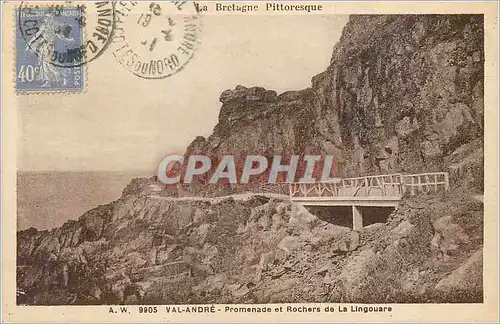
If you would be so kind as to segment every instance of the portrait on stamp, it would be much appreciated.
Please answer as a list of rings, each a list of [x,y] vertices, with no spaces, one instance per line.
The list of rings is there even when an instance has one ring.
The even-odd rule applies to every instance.
[[[84,17],[82,10],[78,7],[70,7],[39,6],[35,7],[21,7],[17,9],[16,48],[16,90],[28,92],[33,91],[83,91],[85,82],[85,74],[82,66],[78,65],[68,69],[57,66],[54,62],[65,59],[57,56],[67,55],[82,47],[84,40],[84,33],[81,23]]]

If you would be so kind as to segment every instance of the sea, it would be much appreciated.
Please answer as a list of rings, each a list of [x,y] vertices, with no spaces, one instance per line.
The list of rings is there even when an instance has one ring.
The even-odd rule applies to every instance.
[[[85,212],[100,205],[109,203],[120,198],[122,191],[133,178],[144,177],[151,177],[151,172],[135,171],[120,172],[116,171],[82,172],[69,172],[65,171],[47,172],[19,171],[17,175],[17,229],[22,230],[32,227],[42,230],[51,229],[62,225],[69,220],[76,220]]]

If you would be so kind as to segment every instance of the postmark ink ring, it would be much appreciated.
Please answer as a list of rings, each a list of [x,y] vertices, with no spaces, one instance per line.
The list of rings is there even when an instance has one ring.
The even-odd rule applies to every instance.
[[[113,42],[113,54],[120,65],[138,77],[146,79],[162,79],[174,75],[183,69],[193,56],[197,47],[201,30],[201,20],[195,3],[187,1],[171,1],[167,2],[118,2],[115,7],[117,20]]]

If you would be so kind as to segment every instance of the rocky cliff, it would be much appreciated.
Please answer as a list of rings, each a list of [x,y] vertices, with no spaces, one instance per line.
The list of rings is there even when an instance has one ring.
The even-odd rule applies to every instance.
[[[482,186],[483,96],[484,57],[482,16],[456,15],[443,16],[435,15],[375,16],[363,15],[351,17],[334,49],[330,64],[326,71],[312,78],[312,87],[299,91],[291,91],[280,94],[263,88],[238,86],[233,90],[225,90],[220,97],[222,104],[218,124],[209,138],[198,137],[189,147],[188,153],[203,152],[218,156],[225,154],[318,154],[323,153],[335,155],[340,175],[349,176],[399,171],[414,172],[425,170],[452,171],[452,179],[460,179],[469,185]],[[478,156],[474,161],[456,161],[456,154]]]
[[[483,81],[484,65],[482,16],[464,15],[457,16],[419,15],[365,16],[351,16],[335,49],[327,71],[313,77],[311,88],[279,94],[263,88],[238,86],[222,93],[219,121],[209,138],[198,137],[187,149],[187,153],[226,154],[333,154],[342,176],[401,171],[443,170],[451,173],[454,189],[450,192],[407,199],[381,222],[371,224],[358,233],[339,223],[342,211],[334,215],[328,210],[307,210],[284,201],[269,200],[259,196],[243,195],[216,201],[194,201],[156,196],[154,179],[138,179],[131,182],[119,200],[92,210],[58,228],[47,231],[27,230],[18,232],[18,302],[32,304],[172,303],[297,302],[482,302],[483,204],[470,195],[482,190],[483,168]]]
[[[284,201],[270,201],[261,197],[230,198],[215,202],[197,202],[155,198],[148,194],[147,185],[139,191],[125,195],[115,203],[90,210],[78,220],[49,231],[26,230],[18,233],[18,302],[24,304],[119,304],[263,303],[274,302],[356,302],[371,303],[412,302],[482,302],[482,223],[483,205],[461,191],[408,199],[384,221],[366,226],[359,232],[351,232],[348,227],[340,226],[339,219],[349,217],[339,212],[333,214],[327,209],[307,210]]]

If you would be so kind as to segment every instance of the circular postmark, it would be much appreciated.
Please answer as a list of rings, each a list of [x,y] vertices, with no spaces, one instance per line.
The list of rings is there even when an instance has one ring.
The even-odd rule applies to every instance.
[[[115,22],[115,3],[111,1],[95,2],[73,1],[68,1],[47,5],[34,3],[22,2],[17,9],[18,23],[20,34],[26,43],[26,49],[32,52],[40,60],[55,66],[65,68],[74,68],[90,62],[98,58],[111,44]]]
[[[170,76],[182,70],[191,59],[199,42],[199,37],[201,30],[201,22],[196,3],[186,1],[169,1],[167,2],[118,2],[115,7],[117,17],[113,42],[113,53],[118,63],[136,76],[147,79],[162,79]]]

